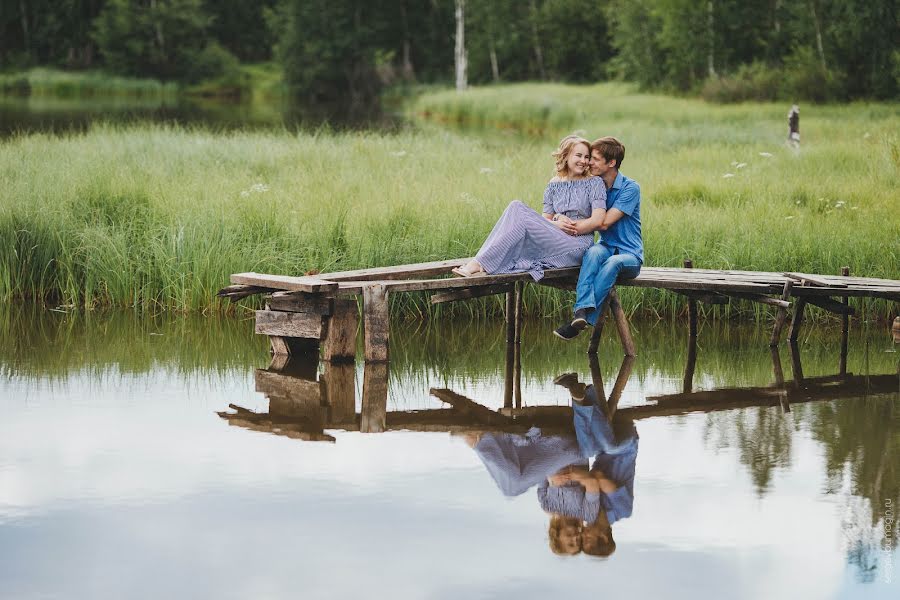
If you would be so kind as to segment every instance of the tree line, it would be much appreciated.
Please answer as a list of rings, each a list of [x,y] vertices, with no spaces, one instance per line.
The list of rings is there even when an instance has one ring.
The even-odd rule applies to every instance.
[[[368,99],[385,86],[400,82],[450,82],[462,57],[467,83],[531,80],[586,82],[615,79],[633,80],[646,89],[700,93],[719,100],[802,98],[824,100],[862,98],[893,99],[900,91],[900,28],[896,0],[469,0],[101,0],[0,0],[0,69],[9,70],[44,64],[70,69],[101,68],[115,74],[189,82],[228,75],[242,62],[276,60],[283,66],[287,83],[296,94],[313,100]],[[464,33],[464,47],[455,47],[459,33]]]

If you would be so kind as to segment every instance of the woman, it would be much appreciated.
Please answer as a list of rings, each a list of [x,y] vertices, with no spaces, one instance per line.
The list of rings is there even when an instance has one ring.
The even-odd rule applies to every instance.
[[[544,269],[578,266],[584,253],[594,242],[593,232],[602,224],[606,207],[606,188],[601,177],[591,177],[589,173],[590,145],[588,141],[578,136],[571,135],[563,138],[554,154],[556,173],[544,191],[543,216],[516,199],[510,203],[474,259],[453,271],[457,276],[468,277],[481,273],[493,274],[527,272],[537,281],[543,277]]]

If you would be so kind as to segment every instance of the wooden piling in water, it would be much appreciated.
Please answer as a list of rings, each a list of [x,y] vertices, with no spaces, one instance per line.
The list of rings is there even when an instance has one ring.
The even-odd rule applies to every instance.
[[[389,358],[389,352],[388,347],[389,331],[388,295],[386,286],[379,284],[370,284],[363,287],[364,335],[365,362],[386,362]]]
[[[847,360],[849,336],[849,311],[845,311],[841,316],[842,328],[839,370],[840,374],[846,374],[847,370]],[[841,268],[841,275],[845,277],[849,277],[850,273],[849,265]],[[849,297],[843,297],[841,300],[842,304],[849,308]]]
[[[696,338],[697,334],[697,329],[698,311],[697,302],[695,298],[688,296],[689,322],[689,333],[691,338]],[[688,259],[685,259],[683,265],[685,269],[692,269],[693,265],[692,260]]]

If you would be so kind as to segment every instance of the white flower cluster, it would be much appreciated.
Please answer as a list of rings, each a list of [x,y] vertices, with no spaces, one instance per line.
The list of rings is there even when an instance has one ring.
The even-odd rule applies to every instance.
[[[263,193],[269,191],[269,186],[263,183],[255,183],[247,190],[241,191],[240,194],[241,197],[248,197],[253,194],[259,193]]]

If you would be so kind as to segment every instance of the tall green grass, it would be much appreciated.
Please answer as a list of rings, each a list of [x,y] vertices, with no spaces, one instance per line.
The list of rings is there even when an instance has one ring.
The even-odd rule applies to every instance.
[[[154,79],[143,79],[114,76],[99,71],[69,72],[44,68],[36,68],[20,73],[0,74],[0,94],[27,95],[38,97],[78,98],[101,97],[129,97],[133,98],[156,97],[174,97],[179,91],[176,83],[164,83]]]
[[[689,256],[697,267],[836,273],[847,264],[855,274],[900,279],[900,222],[897,218],[900,156],[900,119],[890,105],[827,107],[803,112],[804,143],[799,152],[782,145],[785,111],[778,105],[709,106],[700,102],[635,94],[618,85],[588,87],[523,85],[479,90],[458,97],[467,103],[480,98],[486,111],[528,118],[528,99],[567,110],[575,121],[542,126],[543,137],[488,132],[472,135],[437,126],[392,133],[214,133],[167,126],[95,127],[87,134],[56,137],[42,134],[12,138],[0,145],[0,299],[28,298],[87,307],[106,305],[197,311],[231,309],[213,297],[232,272],[251,271],[291,274],[472,256],[508,202],[519,198],[539,210],[543,187],[552,173],[550,153],[561,133],[582,128],[588,135],[615,134],[629,149],[622,171],[642,183],[647,265],[678,266]],[[392,307],[407,316],[454,312],[478,316],[502,310],[495,298],[432,308],[424,295],[402,295]],[[625,289],[622,296],[628,311],[654,315],[680,314],[684,301],[663,291]],[[569,293],[530,285],[524,303],[529,314],[552,315],[570,305]],[[769,318],[770,310],[738,301],[713,314]],[[887,302],[859,303],[868,316],[890,317],[895,307]],[[425,106],[433,96],[446,103],[450,94],[423,95],[416,106]],[[505,96],[520,109],[503,107]]]

